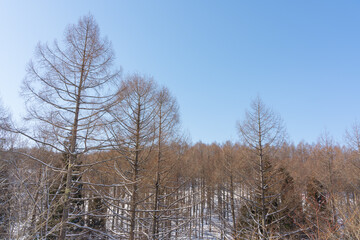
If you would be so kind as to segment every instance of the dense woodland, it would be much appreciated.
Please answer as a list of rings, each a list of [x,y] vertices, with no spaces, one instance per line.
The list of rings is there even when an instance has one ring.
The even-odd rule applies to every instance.
[[[316,144],[300,143],[296,145],[288,143],[284,123],[279,115],[266,105],[258,96],[237,123],[238,142],[205,144],[201,143],[190,144],[181,132],[179,110],[176,100],[167,88],[159,85],[150,77],[138,73],[123,77],[121,70],[114,67],[114,54],[109,41],[100,35],[99,28],[93,17],[88,15],[66,28],[63,40],[52,44],[38,44],[34,58],[28,65],[21,92],[27,107],[27,115],[22,124],[15,124],[4,106],[0,111],[0,185],[0,239],[360,239],[360,125],[356,124],[345,133],[346,145],[340,146],[327,132],[321,135]]]

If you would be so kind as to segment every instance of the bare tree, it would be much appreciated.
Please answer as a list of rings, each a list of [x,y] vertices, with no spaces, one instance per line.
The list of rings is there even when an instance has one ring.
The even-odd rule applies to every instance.
[[[236,179],[236,160],[238,160],[236,154],[236,146],[231,143],[228,141],[222,146],[223,158],[223,167],[226,178],[228,182],[227,192],[228,191],[230,195],[230,208],[232,219],[232,228],[231,226],[232,235],[236,240],[238,235],[237,230],[237,219],[236,217],[238,210],[235,197],[235,193],[236,185],[235,187]]]
[[[349,239],[355,239],[359,238],[360,232],[359,233],[360,213],[360,202],[358,196],[359,196],[360,188],[359,173],[360,175],[360,124],[357,120],[352,124],[351,128],[346,130],[345,136],[345,140],[347,144],[349,154],[348,159],[345,170],[342,174],[347,180],[347,206],[339,206],[338,210],[342,216],[342,219],[344,219],[344,235],[347,235]]]
[[[143,228],[142,216],[144,215],[144,207],[141,207],[149,197],[144,187],[146,166],[153,152],[156,131],[155,120],[157,110],[156,99],[156,85],[152,79],[136,75],[129,76],[127,80],[122,83],[123,90],[118,103],[109,110],[112,120],[107,126],[109,138],[114,149],[119,155],[120,160],[115,162],[118,176],[121,178],[120,183],[124,183],[124,195],[123,200],[129,208],[124,210],[129,220],[129,229],[119,229],[126,232],[126,237],[132,240],[148,234]]]
[[[359,122],[355,122],[351,127],[350,129],[346,130],[345,137],[345,139],[348,145],[349,149],[356,152],[358,156],[357,155],[357,160],[360,161],[360,124]],[[360,164],[358,167],[360,168]]]
[[[319,138],[319,154],[320,152],[319,160],[321,164],[321,171],[319,174],[319,178],[324,185],[328,191],[328,197],[329,203],[331,210],[331,221],[333,225],[337,225],[337,214],[335,201],[336,187],[338,178],[337,155],[335,147],[335,144],[333,139],[326,130]]]
[[[182,138],[179,134],[179,115],[177,102],[171,95],[168,89],[164,87],[156,93],[156,106],[157,108],[155,121],[156,131],[156,138],[155,143],[156,147],[153,167],[149,170],[153,173],[151,177],[153,182],[150,190],[154,194],[153,198],[152,217],[152,239],[172,238],[172,232],[178,233],[178,229],[180,225],[184,225],[187,220],[182,213],[184,208],[178,204],[184,196],[180,196],[181,190],[186,181],[184,178],[180,180],[177,176],[177,168],[181,166],[179,160],[183,157],[179,153],[179,149],[183,148]]]
[[[11,197],[10,182],[10,164],[8,160],[6,155],[8,155],[6,149],[12,145],[8,143],[12,141],[11,140],[6,130],[8,127],[10,119],[9,113],[5,110],[0,101],[0,238],[6,239],[10,237],[10,232],[9,230],[11,222],[10,221],[10,201]]]
[[[178,189],[173,186],[166,186],[168,180],[173,178],[172,174],[174,174],[173,168],[176,162],[174,161],[171,146],[177,141],[179,136],[178,131],[179,118],[178,107],[176,100],[171,95],[167,88],[163,87],[156,95],[156,102],[157,108],[155,121],[156,127],[156,157],[154,173],[155,178],[154,185],[153,221],[152,222],[152,238],[157,239],[168,234],[172,230],[170,226],[167,230],[164,224],[170,225],[172,220],[168,220],[169,214],[174,208],[174,196]],[[161,221],[162,223],[162,228],[161,235],[159,235],[159,230]],[[166,223],[161,219],[161,218],[165,219]]]
[[[83,224],[82,216],[84,215],[84,210],[81,179],[83,169],[82,165],[85,160],[84,153],[93,151],[101,146],[103,141],[99,132],[102,123],[101,119],[109,105],[114,101],[117,89],[116,84],[120,71],[111,71],[114,56],[110,42],[100,36],[99,27],[91,14],[80,18],[78,23],[67,27],[64,36],[64,40],[61,45],[56,40],[52,46],[45,44],[37,44],[35,60],[30,62],[27,69],[27,74],[23,84],[23,94],[26,99],[28,114],[27,121],[35,127],[33,132],[16,129],[17,131],[36,143],[43,145],[51,150],[62,154],[64,164],[59,168],[48,165],[51,169],[65,174],[63,195],[60,200],[63,208],[61,222],[57,225],[60,229],[59,239],[65,239],[67,231],[71,227],[76,232],[81,231]]]
[[[356,193],[352,193],[354,199],[353,199],[355,203],[357,202],[354,196],[360,191],[360,187],[359,184],[355,184],[354,182],[358,182],[359,180],[360,164],[360,123],[356,121],[357,122],[354,122],[350,129],[346,130],[345,137],[349,152],[349,164],[346,165],[349,169],[347,176],[348,181],[350,182],[351,188],[355,190]]]
[[[260,239],[267,239],[271,236],[273,225],[278,219],[273,218],[283,209],[278,209],[277,205],[280,194],[270,190],[274,184],[274,170],[271,161],[277,148],[281,146],[285,139],[285,130],[283,122],[279,115],[274,112],[265,105],[262,100],[258,97],[251,104],[251,109],[247,111],[243,121],[238,123],[239,134],[243,142],[250,150],[250,160],[252,164],[254,177],[252,182],[248,181],[253,192],[251,199],[247,198],[245,202],[247,218],[243,220],[249,223],[242,226],[249,229],[250,234],[254,234]]]

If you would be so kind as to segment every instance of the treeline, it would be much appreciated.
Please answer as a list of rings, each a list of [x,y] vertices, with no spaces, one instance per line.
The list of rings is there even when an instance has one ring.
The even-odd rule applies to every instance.
[[[254,100],[242,121],[238,123],[239,143],[207,144],[197,143],[191,146],[180,132],[178,103],[167,88],[159,86],[152,78],[137,73],[123,77],[120,69],[113,68],[114,54],[109,41],[101,37],[98,26],[92,16],[88,15],[80,19],[78,23],[67,26],[62,43],[38,44],[33,61],[29,63],[22,90],[28,113],[21,127],[13,123],[9,115],[4,109],[0,108],[0,185],[0,239],[360,239],[360,215],[358,194],[360,189],[360,125],[356,125],[346,133],[347,147],[340,146],[325,132],[316,144],[301,143],[296,146],[287,142],[284,124],[280,116],[267,107],[259,98]]]

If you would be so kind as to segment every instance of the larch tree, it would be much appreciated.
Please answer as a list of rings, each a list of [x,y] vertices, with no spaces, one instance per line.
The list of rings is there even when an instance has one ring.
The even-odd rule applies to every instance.
[[[276,173],[273,164],[273,160],[276,149],[284,142],[286,134],[283,122],[280,116],[274,112],[264,104],[262,100],[258,96],[251,104],[250,110],[246,112],[245,119],[237,124],[239,133],[244,145],[246,145],[250,151],[249,155],[249,159],[252,165],[253,171],[252,181],[247,181],[250,185],[250,189],[252,189],[251,197],[244,199],[245,206],[243,215],[240,221],[245,235],[255,237],[259,239],[269,239],[273,233],[274,225],[280,219],[275,219],[281,210],[277,206],[278,200],[281,196],[281,192],[273,190]]]
[[[236,172],[237,168],[236,164],[238,164],[239,158],[236,154],[238,150],[236,145],[234,145],[230,142],[228,141],[222,146],[223,158],[223,163],[224,175],[226,176],[228,184],[227,191],[229,192],[230,196],[230,204],[229,202],[232,219],[232,223],[231,230],[233,238],[236,239],[238,238],[237,227],[237,216],[238,210],[237,206],[240,204],[236,201],[236,193],[235,195],[236,187],[236,177],[237,173]]]
[[[346,220],[344,221],[343,236],[348,237],[345,239],[360,239],[360,201],[359,201],[360,183],[360,121],[355,121],[350,128],[346,130],[345,135],[345,139],[347,146],[347,153],[348,155],[346,164],[344,169],[342,169],[342,176],[347,180],[346,189],[346,206],[340,206],[337,210],[340,214],[340,218]]]
[[[355,197],[360,191],[360,181],[359,177],[360,169],[360,123],[358,122],[354,122],[350,129],[346,130],[345,138],[350,153],[349,156],[350,161],[348,165],[347,165],[349,169],[347,176],[349,182],[351,186],[352,192],[352,198],[354,203],[358,205],[359,205],[359,200]],[[357,184],[353,183],[357,182]]]
[[[11,192],[10,183],[10,167],[11,163],[9,162],[7,150],[12,145],[8,143],[12,141],[11,140],[7,131],[6,130],[9,126],[10,122],[10,118],[9,114],[2,105],[0,102],[0,238],[5,239],[10,238],[10,225],[12,224],[10,220],[10,200],[12,196]]]
[[[331,210],[331,217],[330,221],[333,225],[337,225],[337,215],[335,199],[336,199],[336,191],[338,179],[338,169],[337,165],[339,165],[337,162],[337,154],[334,141],[332,137],[330,136],[328,132],[324,132],[319,139],[319,155],[320,167],[318,175],[319,175],[319,178],[328,191],[328,197],[327,195],[329,207]]]
[[[124,232],[122,236],[131,240],[140,238],[149,234],[148,229],[141,227],[146,225],[144,214],[145,209],[144,205],[149,197],[145,186],[146,174],[145,169],[154,151],[156,131],[155,120],[157,111],[156,94],[156,85],[152,79],[135,74],[128,77],[122,84],[122,93],[117,104],[112,107],[108,112],[111,116],[111,121],[107,123],[107,133],[112,146],[119,156],[118,161],[115,161],[114,166],[119,177],[119,183],[123,183],[122,191],[124,196],[122,198],[128,208],[122,208],[127,220],[126,227],[120,228],[116,232]]]
[[[44,146],[49,150],[61,154],[63,163],[59,168],[48,164],[48,168],[64,175],[61,179],[63,187],[60,202],[62,210],[60,222],[56,223],[56,228],[60,239],[66,239],[71,238],[71,234],[67,237],[70,228],[74,234],[83,231],[84,201],[83,187],[81,183],[81,177],[84,170],[83,166],[86,162],[86,154],[102,146],[103,142],[102,136],[99,132],[102,126],[101,118],[116,98],[119,70],[112,70],[114,55],[111,44],[107,39],[100,36],[99,28],[93,16],[89,15],[80,18],[77,24],[70,25],[66,28],[63,40],[61,44],[56,41],[51,45],[39,43],[36,49],[35,59],[28,64],[26,76],[23,83],[23,96],[25,97],[28,115],[26,119],[30,126],[34,127],[32,132],[21,129],[14,130],[22,134],[35,143]],[[46,161],[29,156],[32,160],[37,160],[42,163]]]
[[[354,122],[350,129],[346,130],[345,137],[346,142],[349,149],[354,153],[356,153],[352,157],[353,162],[354,166],[358,169],[360,169],[360,123],[358,122]]]
[[[171,95],[167,88],[164,87],[156,93],[155,101],[157,110],[155,119],[156,135],[155,145],[156,143],[156,156],[154,174],[154,195],[153,210],[152,233],[152,238],[157,240],[161,236],[163,237],[171,231],[171,229],[165,229],[165,224],[163,219],[168,222],[171,222],[167,213],[171,212],[174,200],[172,201],[169,199],[173,199],[177,189],[169,186],[166,188],[166,181],[172,178],[172,172],[175,162],[172,158],[171,149],[172,144],[177,141],[178,135],[179,115],[177,102]],[[165,190],[170,188],[170,192]],[[159,229],[161,230],[159,234]]]

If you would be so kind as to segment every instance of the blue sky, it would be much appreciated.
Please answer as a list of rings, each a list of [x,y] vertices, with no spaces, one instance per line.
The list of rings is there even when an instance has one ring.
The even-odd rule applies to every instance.
[[[28,61],[33,57],[35,47],[38,42],[51,42],[55,39],[61,39],[67,24],[76,23],[79,17],[90,12],[94,15],[100,27],[102,35],[107,36],[112,43],[117,56],[116,64],[123,67],[125,73],[137,72],[153,76],[157,82],[168,87],[179,102],[183,127],[190,135],[193,142],[202,141],[206,143],[221,142],[228,140],[237,141],[236,121],[241,120],[252,99],[260,95],[264,102],[282,116],[286,124],[290,140],[296,143],[302,140],[310,143],[316,142],[318,137],[326,128],[338,142],[342,142],[344,132],[356,119],[360,120],[360,1],[279,1],[189,1],[150,1],[146,0],[122,1],[10,1],[0,0],[0,94],[2,101],[18,119],[23,111],[23,102],[18,94]]]

